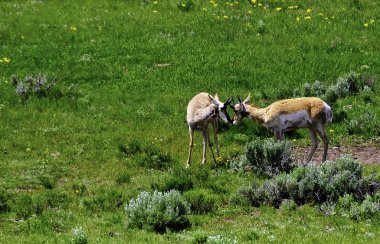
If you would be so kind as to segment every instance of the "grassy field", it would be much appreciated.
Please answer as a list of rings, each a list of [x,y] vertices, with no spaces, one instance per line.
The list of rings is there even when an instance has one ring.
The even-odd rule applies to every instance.
[[[249,242],[255,240],[259,242],[377,242],[380,238],[380,223],[374,220],[355,221],[343,216],[324,216],[313,206],[305,205],[290,213],[269,207],[258,208],[235,206],[229,203],[229,198],[239,187],[262,178],[252,173],[235,174],[227,166],[205,167],[209,174],[205,180],[194,180],[194,188],[210,188],[218,197],[218,208],[212,213],[189,216],[193,227],[181,232],[170,232],[163,235],[148,231],[126,228],[124,205],[142,191],[158,190],[177,170],[183,170],[188,150],[188,128],[185,120],[187,104],[194,95],[202,91],[217,93],[222,100],[238,95],[245,97],[251,92],[253,103],[264,106],[279,99],[293,97],[294,91],[317,80],[327,87],[335,84],[338,78],[353,71],[372,81],[380,72],[380,2],[373,0],[351,0],[305,1],[298,0],[246,1],[180,1],[174,0],[54,1],[0,1],[0,210],[0,238],[3,243],[69,242],[73,237],[72,229],[82,227],[91,243],[150,242],[157,243],[194,242],[207,235],[217,243]],[[379,135],[380,98],[377,84],[373,91],[340,98],[331,107],[342,115],[326,129],[333,145],[372,144]],[[219,140],[224,163],[243,151],[245,142],[256,137],[272,137],[266,129],[246,120],[240,127],[222,126]],[[56,85],[44,96],[31,96],[27,99],[20,97],[12,85],[12,75],[21,80],[30,75],[35,77],[39,74],[45,75],[49,81],[55,79]],[[192,169],[198,171],[202,148],[201,136],[196,133]],[[309,142],[307,130],[286,136],[296,145],[306,146]],[[130,156],[125,153],[125,149],[132,141],[152,151]],[[47,209],[37,213],[29,207],[38,204],[40,198],[51,201]],[[380,171],[380,165],[365,166],[366,175]],[[165,167],[157,167],[156,163],[168,163]]]

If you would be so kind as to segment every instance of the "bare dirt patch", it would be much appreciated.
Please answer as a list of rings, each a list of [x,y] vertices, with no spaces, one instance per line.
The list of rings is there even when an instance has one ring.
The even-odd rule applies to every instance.
[[[330,147],[328,153],[327,160],[333,160],[347,154],[351,155],[355,159],[365,164],[380,164],[380,145],[366,146],[356,145],[358,146],[350,146]],[[301,163],[305,160],[309,150],[309,148],[305,147],[293,147],[293,153],[295,156],[297,163]],[[323,145],[319,145],[311,161],[317,163],[321,162],[323,153]]]

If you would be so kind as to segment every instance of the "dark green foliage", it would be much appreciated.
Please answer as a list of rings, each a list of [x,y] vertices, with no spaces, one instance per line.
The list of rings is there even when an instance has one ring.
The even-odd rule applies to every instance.
[[[177,5],[180,10],[186,12],[191,10],[194,9],[194,2],[191,0],[178,0],[178,1]]]
[[[46,176],[41,176],[38,178],[42,186],[43,186],[47,189],[53,189],[54,185],[54,184],[50,178]]]
[[[72,188],[75,194],[78,195],[82,196],[85,192],[86,192],[87,188],[84,184],[80,183],[74,183],[72,186]]]
[[[296,210],[297,208],[297,204],[293,201],[295,200],[290,199],[290,200],[288,199],[284,199],[286,200],[283,200],[280,206],[280,208],[283,212],[288,213]]]
[[[258,174],[262,174],[270,176],[284,172],[289,172],[294,167],[291,156],[291,146],[290,142],[286,141],[282,141],[276,142],[272,139],[265,139],[263,140],[257,139],[247,144],[245,148],[244,155],[231,163],[231,167],[238,170],[247,169],[251,170]]]
[[[192,243],[196,244],[200,244],[207,243],[208,238],[207,234],[203,233],[196,233],[193,238]]]
[[[58,209],[48,209],[45,211],[36,218],[31,221],[31,227],[35,232],[44,233],[50,232],[57,233],[62,233],[67,232],[70,228],[74,220],[74,216],[69,212],[64,210]]]
[[[131,179],[131,176],[127,173],[123,173],[119,175],[116,179],[116,183],[120,185],[123,184],[129,183]]]
[[[126,156],[132,159],[140,166],[148,168],[159,169],[165,169],[171,166],[174,162],[170,155],[166,152],[163,152],[158,148],[152,145],[144,144],[137,140],[133,140],[125,145],[119,145],[119,151],[123,153]]]
[[[10,207],[9,205],[10,199],[9,195],[5,190],[1,189],[0,190],[0,213],[3,213],[9,211]]]
[[[137,199],[131,199],[129,203],[125,207],[128,219],[128,225],[132,227],[148,229],[162,234],[168,230],[178,231],[190,227],[191,224],[186,215],[190,214],[190,205],[185,200],[183,196],[175,190],[163,193],[156,191],[153,193],[141,192]]]
[[[182,192],[185,191],[192,189],[194,185],[193,181],[190,176],[182,176],[184,177],[178,176],[174,176],[165,181],[164,185],[161,189],[162,191],[177,190]]]
[[[201,189],[197,189],[189,191],[184,193],[184,196],[189,204],[190,202],[192,212],[197,214],[201,214],[211,212],[215,210],[217,202],[218,202],[218,196],[214,194],[210,191],[209,190],[200,188]]]
[[[365,195],[371,192],[371,180],[362,176],[362,167],[360,163],[349,157],[343,157],[334,161],[330,161],[318,166],[310,165],[312,166],[298,167],[292,172],[288,174],[283,173],[270,180],[266,180],[262,186],[254,185],[251,187],[245,187],[240,189],[240,195],[245,196],[253,206],[259,206],[262,204],[267,204],[279,207],[285,199],[291,199],[298,204],[313,203],[336,202],[342,196],[346,194],[352,194],[357,199],[364,199]]]
[[[85,197],[82,201],[83,205],[89,210],[93,212],[102,211],[113,211],[121,207],[123,203],[124,199],[122,193],[121,193],[114,189],[101,189],[97,191],[96,191],[93,196],[87,197]]]
[[[69,205],[71,201],[70,197],[64,192],[59,190],[50,190],[35,196],[33,198],[34,213],[38,215],[45,211],[47,209],[58,208],[62,209],[66,209]]]
[[[12,211],[16,213],[17,218],[21,219],[25,219],[29,218],[33,213],[34,215],[34,210],[35,210],[32,197],[28,194],[24,193],[22,194],[21,194],[12,206]]]

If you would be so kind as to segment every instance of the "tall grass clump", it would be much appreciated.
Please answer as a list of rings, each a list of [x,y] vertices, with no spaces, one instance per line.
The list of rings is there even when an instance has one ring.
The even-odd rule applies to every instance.
[[[256,139],[253,141],[246,144],[245,150],[242,156],[231,163],[231,167],[236,170],[248,169],[253,171],[256,173],[271,176],[278,174],[282,172],[288,172],[294,168],[293,161],[291,155],[291,143],[285,140],[276,142],[273,138],[261,140],[262,139]]]
[[[177,231],[187,228],[191,225],[187,215],[190,214],[190,205],[181,194],[179,191],[173,190],[164,193],[157,191],[153,193],[145,192],[141,192],[137,198],[138,199],[131,199],[129,203],[124,207],[127,215],[127,220],[128,226],[143,229],[152,230],[159,233],[163,233],[168,230]]]
[[[126,157],[131,159],[135,162],[141,167],[157,169],[166,169],[173,165],[174,160],[168,152],[164,152],[157,147],[148,144],[137,140],[133,140],[124,145],[119,145],[119,151]]]
[[[207,189],[195,189],[184,193],[184,196],[191,206],[191,211],[194,213],[198,214],[202,214],[214,211],[216,209],[216,205],[218,201],[218,196]]]
[[[355,199],[362,200],[369,194],[373,194],[373,184],[378,184],[371,181],[371,178],[363,177],[363,167],[359,162],[347,156],[334,160],[329,161],[319,166],[311,165],[297,168],[288,174],[284,173],[264,182],[261,186],[254,184],[249,187],[244,187],[239,190],[240,194],[244,196],[252,205],[259,206],[262,204],[269,204],[278,208],[284,200],[292,200],[299,205],[309,203],[321,204],[327,202],[336,202],[342,196],[346,194],[352,194]]]

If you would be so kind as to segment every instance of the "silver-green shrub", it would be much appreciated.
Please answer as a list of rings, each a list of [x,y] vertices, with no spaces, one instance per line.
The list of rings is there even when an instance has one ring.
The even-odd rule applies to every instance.
[[[153,230],[159,233],[163,233],[167,230],[173,230],[175,231],[185,229],[191,225],[187,215],[190,214],[190,205],[181,194],[179,191],[173,190],[167,192],[162,192],[156,191],[152,193],[142,191],[136,199],[131,199],[129,203],[124,207],[127,215],[127,223],[129,227],[133,227],[143,229]]]
[[[47,96],[49,90],[55,86],[55,80],[48,80],[46,76],[46,75],[41,76],[39,73],[35,79],[31,76],[27,76],[24,80],[20,80],[15,76],[12,77],[12,84],[15,88],[16,93],[22,98],[25,99],[31,98],[29,97],[33,96],[41,97],[43,96]]]
[[[254,184],[250,187],[244,187],[240,189],[239,194],[244,197],[254,206],[258,206],[262,204],[266,204],[279,207],[285,199],[290,199],[294,201],[298,204],[313,203],[337,202],[339,198],[347,194],[351,194],[356,199],[363,200],[367,194],[372,194],[371,186],[373,183],[370,178],[363,177],[362,172],[362,165],[350,157],[346,156],[333,161],[329,161],[319,166],[315,165],[310,165],[303,167],[299,167],[290,173],[283,173],[269,180],[266,180],[261,186]]]
[[[269,176],[275,175],[284,172],[288,172],[295,167],[291,156],[291,143],[287,141],[280,141],[276,142],[273,138],[269,139],[263,139],[265,140],[257,139],[246,144],[245,150],[243,156],[235,160],[231,163],[231,167],[236,170],[249,169],[259,174],[263,174]]]

